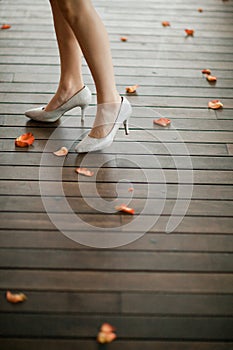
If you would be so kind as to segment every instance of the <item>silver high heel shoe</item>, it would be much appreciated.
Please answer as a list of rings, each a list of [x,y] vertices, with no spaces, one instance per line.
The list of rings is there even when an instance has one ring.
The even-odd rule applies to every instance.
[[[122,100],[119,112],[116,120],[112,129],[109,134],[105,137],[101,138],[94,138],[87,135],[84,138],[75,148],[76,152],[80,153],[84,153],[89,152],[101,150],[111,145],[117,132],[119,128],[122,124],[123,123],[125,131],[125,134],[128,135],[129,133],[128,125],[128,121],[132,113],[132,109],[131,105],[128,100],[124,97],[122,97]]]
[[[44,122],[54,122],[58,120],[63,114],[72,109],[76,107],[81,107],[81,119],[83,122],[85,115],[85,109],[87,108],[91,101],[92,96],[91,92],[88,87],[85,86],[67,101],[66,102],[56,109],[52,111],[46,111],[44,107],[37,108],[29,110],[25,112],[25,116],[34,120]]]

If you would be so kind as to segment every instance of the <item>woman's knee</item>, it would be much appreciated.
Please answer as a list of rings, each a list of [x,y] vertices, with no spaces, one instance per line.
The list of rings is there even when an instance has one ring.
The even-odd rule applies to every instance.
[[[57,2],[62,12],[64,17],[66,18],[69,23],[73,23],[82,18],[85,13],[85,12],[89,11],[91,5],[91,1],[89,0],[59,0]]]

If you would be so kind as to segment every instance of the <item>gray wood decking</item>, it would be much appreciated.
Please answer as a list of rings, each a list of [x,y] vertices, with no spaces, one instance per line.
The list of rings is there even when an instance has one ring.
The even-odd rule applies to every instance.
[[[59,126],[57,136],[52,136],[59,124],[51,125],[25,120],[24,111],[30,107],[45,104],[55,91],[59,77],[59,61],[49,5],[46,0],[30,1],[1,0],[0,5],[0,22],[12,24],[10,30],[0,30],[0,70],[1,166],[0,263],[0,350],[40,350],[45,348],[60,350],[90,350],[99,349],[95,339],[100,325],[107,321],[117,328],[118,339],[107,347],[114,350],[229,350],[233,348],[233,281],[232,277],[233,219],[232,161],[233,151],[233,54],[233,2],[217,0],[193,1],[176,0],[114,1],[94,0],[96,6],[106,25],[110,38],[118,88],[123,95],[127,85],[139,84],[138,93],[128,97],[134,106],[130,135],[125,137],[121,128],[113,145],[105,151],[83,157],[77,156],[73,147],[65,160],[62,173],[63,189],[67,200],[73,211],[83,220],[78,228],[71,220],[69,227],[70,231],[79,231],[92,237],[85,223],[107,228],[107,243],[130,234],[125,225],[140,215],[141,220],[132,234],[142,233],[149,221],[153,223],[147,233],[133,243],[116,248],[99,249],[79,244],[65,237],[50,220],[41,197],[41,185],[46,192],[46,202],[60,224],[69,221],[67,207],[61,199],[59,188],[59,176],[60,160],[52,155],[53,151],[80,138],[83,131],[91,127],[96,96],[93,81],[84,61],[83,66],[84,80],[93,92],[93,104],[83,126],[80,121],[78,108],[67,114],[61,119],[67,123]],[[88,202],[100,208],[94,191],[95,183],[93,178],[79,178],[74,170],[81,162],[98,173],[96,186],[100,196],[111,202],[117,195],[117,182],[125,178],[132,182],[134,189],[131,205],[136,211],[135,218],[117,213],[106,214],[93,208]],[[31,131],[36,139],[34,145],[28,149],[15,148],[14,139],[21,134]],[[17,306],[6,303],[5,294],[7,289],[26,293],[29,300]],[[169,234],[164,231],[176,203],[178,207],[174,216],[182,222]],[[218,79],[215,85],[208,83],[200,71],[208,67]],[[172,120],[171,127],[164,128],[153,125],[153,120],[162,116]],[[221,110],[209,110],[207,104],[212,99],[220,99],[225,107]],[[189,198],[192,182],[193,186],[191,202],[184,218],[184,205]],[[185,37],[184,28],[195,28],[194,37]],[[127,183],[121,192],[123,199],[129,197]],[[172,27],[164,28],[160,23],[165,20],[170,21]],[[128,42],[120,42],[120,36],[128,36]],[[139,215],[144,206],[149,203],[146,212]],[[41,163],[42,154],[46,154],[46,163]],[[51,141],[44,152],[48,138]],[[200,14],[197,8],[204,8]]]

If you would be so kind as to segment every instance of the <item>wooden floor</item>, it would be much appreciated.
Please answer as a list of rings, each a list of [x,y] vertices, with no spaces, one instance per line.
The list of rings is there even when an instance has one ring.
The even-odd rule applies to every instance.
[[[114,1],[94,0],[95,4],[109,32],[118,88],[125,95],[125,86],[139,84],[137,94],[128,97],[134,107],[129,137],[120,129],[113,145],[105,151],[84,158],[84,164],[97,173],[97,193],[94,193],[95,179],[78,177],[74,170],[83,160],[74,153],[74,146],[84,130],[90,128],[96,98],[94,84],[84,61],[83,66],[84,80],[93,92],[93,101],[84,125],[79,121],[80,109],[75,109],[61,119],[67,123],[51,125],[29,121],[24,116],[24,110],[45,104],[55,92],[59,76],[59,61],[49,5],[46,0],[30,1],[1,0],[0,5],[1,22],[11,24],[11,30],[0,30],[0,72],[1,154],[0,287],[1,293],[0,350],[91,350],[99,349],[95,339],[101,323],[108,322],[116,327],[118,338],[107,349],[120,350],[229,350],[233,348],[233,281],[232,277],[233,225],[232,157],[233,153],[233,57],[232,53],[233,21],[233,1],[209,0],[176,0]],[[79,232],[84,237],[89,234],[87,223],[99,228],[107,228],[107,250],[80,244],[66,237],[50,219],[49,214],[61,223],[67,222],[69,216],[59,191],[60,158],[53,156],[51,152],[64,145],[73,145],[64,163],[62,175],[65,196],[76,217],[80,217],[80,226],[70,223],[70,232]],[[100,210],[97,195],[111,202],[117,195],[117,182],[123,179],[130,181],[121,186],[121,195],[127,200],[132,195],[131,205],[136,211],[135,217]],[[110,245],[116,239],[128,238],[127,228],[138,218],[140,222],[130,234],[143,236],[134,242],[114,249]],[[34,145],[28,149],[15,148],[14,139],[24,132],[32,132],[36,139]],[[25,292],[29,300],[21,304],[11,305],[5,299],[5,290]],[[208,83],[200,71],[209,67],[219,80],[214,86]],[[161,116],[170,118],[172,122],[168,129],[153,125],[153,120]],[[212,99],[220,99],[224,105],[223,110],[209,110],[207,104]],[[166,233],[166,227],[171,216],[181,222],[171,233]],[[41,186],[47,190],[44,200],[54,213],[47,212],[40,194]],[[185,37],[184,28],[195,28],[194,37]],[[171,27],[164,28],[160,23],[165,20],[170,21]],[[192,199],[186,214],[184,209],[192,194]],[[128,42],[120,42],[120,36],[128,36]],[[47,165],[41,162],[42,154],[46,156]],[[129,185],[134,187],[134,193],[127,192]],[[46,144],[48,138],[52,140],[48,148]],[[144,205],[148,209],[141,214]],[[204,12],[197,12],[200,6]]]

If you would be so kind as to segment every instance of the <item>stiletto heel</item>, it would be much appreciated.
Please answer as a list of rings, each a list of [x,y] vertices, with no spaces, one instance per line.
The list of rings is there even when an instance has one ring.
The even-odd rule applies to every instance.
[[[83,105],[85,106],[80,106],[81,108],[81,121],[83,122],[85,118],[86,108],[89,106],[87,105]]]
[[[45,107],[32,109],[25,112],[25,116],[34,120],[44,122],[54,122],[58,120],[63,114],[72,109],[76,107],[81,107],[81,118],[82,122],[84,120],[85,112],[85,108],[90,104],[92,96],[91,92],[88,87],[84,86],[84,87],[62,105],[55,110],[51,111],[47,111],[46,112]]]
[[[128,135],[129,133],[128,123],[128,119],[123,122],[123,123],[125,131],[125,134]]]
[[[101,150],[111,145],[117,132],[119,128],[122,124],[123,123],[125,130],[127,136],[129,132],[128,127],[128,121],[132,112],[132,108],[131,105],[128,100],[124,97],[122,97],[122,100],[119,112],[113,127],[111,131],[105,137],[101,138],[94,138],[87,135],[84,138],[75,148],[76,152],[80,153],[84,153],[88,152]]]

